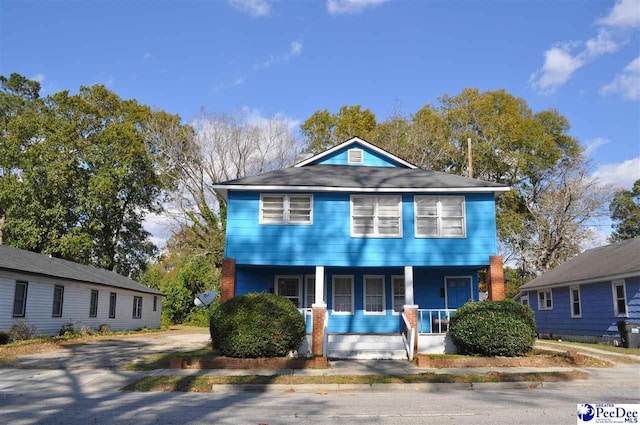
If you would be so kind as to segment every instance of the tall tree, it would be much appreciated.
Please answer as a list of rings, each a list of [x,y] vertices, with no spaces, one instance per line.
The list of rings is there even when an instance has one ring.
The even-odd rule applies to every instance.
[[[307,144],[305,152],[315,154],[323,151],[354,136],[358,136],[368,140],[372,140],[377,124],[375,116],[370,109],[362,109],[361,105],[346,106],[341,107],[337,114],[331,114],[327,109],[317,111],[313,114],[300,126],[301,132],[305,137]]]
[[[613,227],[614,230],[610,237],[610,242],[615,242],[636,237],[640,237],[640,179],[635,181],[631,190],[621,190],[616,193],[610,205],[611,218],[614,222]]]

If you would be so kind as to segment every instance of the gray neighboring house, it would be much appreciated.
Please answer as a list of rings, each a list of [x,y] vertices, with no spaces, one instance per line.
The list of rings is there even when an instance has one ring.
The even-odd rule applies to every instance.
[[[114,272],[11,247],[0,245],[0,331],[9,331],[16,322],[21,321],[36,327],[36,334],[56,335],[64,323],[72,321],[96,329],[102,324],[108,324],[111,330],[128,330],[142,328],[159,328],[161,323],[162,293]]]
[[[619,341],[618,321],[640,322],[640,237],[588,250],[520,287],[520,291],[515,299],[530,306],[534,311],[539,336],[581,341]]]

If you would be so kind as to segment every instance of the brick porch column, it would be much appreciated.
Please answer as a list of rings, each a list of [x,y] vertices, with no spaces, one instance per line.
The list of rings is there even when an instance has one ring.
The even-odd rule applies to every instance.
[[[503,268],[503,261],[501,256],[490,256],[490,265],[487,273],[488,287],[488,299],[494,301],[500,301],[505,299],[505,288]]]
[[[236,264],[234,258],[227,258],[223,260],[222,268],[221,287],[221,302],[225,302],[234,297],[235,295],[236,271]]]
[[[417,350],[418,346],[418,305],[404,305],[403,311],[409,323],[414,330],[415,339],[414,350],[418,351]],[[404,320],[403,322],[403,329],[404,327]]]
[[[324,327],[325,317],[327,313],[327,309],[326,305],[318,304],[312,304],[312,355],[322,357],[324,353]]]

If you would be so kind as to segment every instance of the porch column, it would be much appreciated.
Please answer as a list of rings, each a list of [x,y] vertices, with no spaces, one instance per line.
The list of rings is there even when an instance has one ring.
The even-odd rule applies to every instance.
[[[315,275],[315,301],[312,305],[312,355],[317,356],[323,356],[324,350],[323,344],[324,342],[324,324],[327,311],[326,301],[324,299],[324,266],[316,266]]]
[[[505,288],[502,256],[490,256],[490,264],[487,275],[488,285],[488,299],[494,301],[500,301],[505,299]]]
[[[234,258],[224,258],[222,266],[221,289],[221,294],[220,299],[223,303],[227,301],[235,296],[236,270],[236,263]]]
[[[405,304],[403,308],[404,315],[406,316],[409,323],[414,330],[415,338],[415,343],[414,348],[417,352],[418,344],[418,306],[414,304],[413,266],[405,266],[404,269],[405,297]]]

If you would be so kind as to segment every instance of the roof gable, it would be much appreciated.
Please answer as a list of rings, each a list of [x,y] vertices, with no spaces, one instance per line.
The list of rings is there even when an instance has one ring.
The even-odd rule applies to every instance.
[[[354,137],[334,147],[294,165],[294,167],[302,167],[312,165],[338,165],[361,166],[392,167],[416,169],[418,167],[400,158],[357,137]],[[349,162],[349,150],[362,150],[362,162]]]

